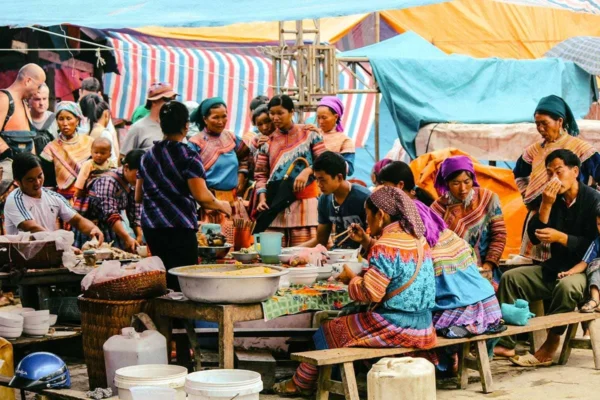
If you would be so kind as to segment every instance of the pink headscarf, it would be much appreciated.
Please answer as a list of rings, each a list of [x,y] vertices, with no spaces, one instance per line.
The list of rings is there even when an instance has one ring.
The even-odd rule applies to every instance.
[[[472,160],[466,156],[456,156],[447,158],[443,161],[437,174],[434,186],[440,195],[445,195],[449,190],[447,180],[449,176],[458,171],[467,171],[471,173],[473,177],[473,186],[478,187],[480,186],[476,178],[475,172]]]
[[[377,177],[383,168],[389,164],[392,163],[392,160],[387,158],[379,161],[375,164],[372,171],[375,175]]]
[[[344,128],[342,124],[342,117],[344,112],[344,108],[342,103],[338,97],[334,96],[327,96],[322,98],[318,105],[318,106],[326,106],[330,108],[334,113],[338,115],[336,126],[336,132],[343,132]]]

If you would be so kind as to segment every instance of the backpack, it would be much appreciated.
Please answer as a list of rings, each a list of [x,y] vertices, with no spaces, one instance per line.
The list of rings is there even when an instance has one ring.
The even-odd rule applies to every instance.
[[[34,125],[32,128],[36,135],[33,140],[36,154],[40,154],[48,144],[54,140],[54,136],[50,133],[49,129],[53,122],[54,114],[51,115],[53,116],[49,116],[46,121],[40,129],[36,129]]]
[[[29,152],[31,153],[34,147],[34,139],[36,136],[36,132],[20,130],[21,131],[5,131],[4,128],[14,113],[15,107],[14,99],[8,90],[4,89],[0,89],[0,91],[6,94],[9,100],[9,105],[6,117],[0,130],[0,137],[5,141],[9,148],[9,149],[0,154],[0,159],[12,158],[17,154],[25,152]]]

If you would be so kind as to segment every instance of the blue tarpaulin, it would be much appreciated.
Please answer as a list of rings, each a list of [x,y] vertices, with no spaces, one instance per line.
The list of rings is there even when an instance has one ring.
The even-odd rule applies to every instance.
[[[314,19],[367,13],[391,9],[401,9],[439,3],[447,0],[309,0],[239,0],[218,2],[203,0],[93,0],[63,0],[59,1],[39,0],[3,0],[0,15],[0,25],[26,26],[35,25],[48,26],[66,23],[92,28],[105,29],[135,28],[145,26],[194,27],[219,26],[245,22]]]
[[[440,122],[481,123],[502,123],[533,122],[533,112],[540,98],[552,94],[560,95],[568,102],[577,118],[583,117],[588,111],[594,97],[594,93],[591,76],[573,63],[557,59],[522,60],[480,59],[458,55],[447,55],[414,33],[407,33],[374,45],[340,54],[343,56],[364,56],[369,58],[385,102],[395,123],[397,134],[406,150],[413,157],[417,156],[414,141],[420,127],[426,124]]]

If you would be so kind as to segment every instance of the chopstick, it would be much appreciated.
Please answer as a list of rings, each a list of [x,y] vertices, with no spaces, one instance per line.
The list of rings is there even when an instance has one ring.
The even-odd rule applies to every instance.
[[[348,233],[348,235],[342,240],[335,245],[339,246],[350,238],[350,233]]]
[[[332,240],[334,240],[346,234],[349,234],[351,232],[352,228],[348,228],[348,229],[332,237]]]

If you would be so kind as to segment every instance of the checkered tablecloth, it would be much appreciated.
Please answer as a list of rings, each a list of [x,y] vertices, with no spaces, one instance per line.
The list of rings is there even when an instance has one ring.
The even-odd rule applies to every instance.
[[[307,311],[341,310],[346,305],[352,302],[348,295],[347,286],[339,283],[322,282],[318,282],[308,287],[300,285],[293,285],[287,289],[279,289],[277,293],[269,300],[262,302],[262,306],[265,320],[266,321],[282,316],[296,314]]]

